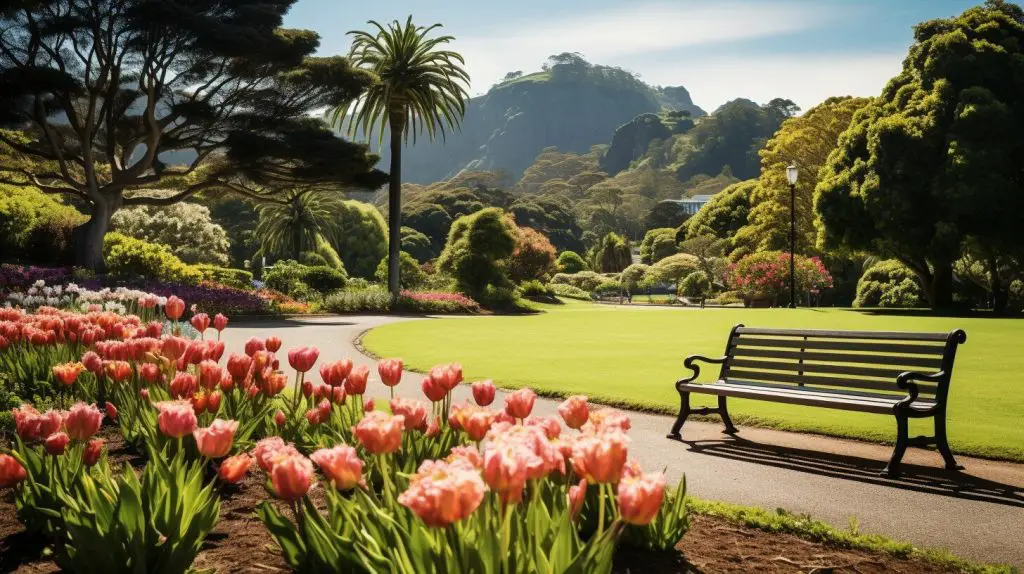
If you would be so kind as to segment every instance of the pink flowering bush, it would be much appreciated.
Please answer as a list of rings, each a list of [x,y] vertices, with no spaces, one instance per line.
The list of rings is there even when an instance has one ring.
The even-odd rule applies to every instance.
[[[790,272],[790,255],[786,252],[766,251],[752,254],[729,266],[729,284],[732,289],[739,291],[747,298],[775,298],[788,292]],[[805,257],[798,254],[795,259],[797,294],[810,292],[816,293],[833,287],[832,277],[818,257]]]
[[[398,308],[403,311],[426,313],[478,313],[482,308],[475,300],[460,293],[433,291],[416,291],[402,290],[396,303]]]

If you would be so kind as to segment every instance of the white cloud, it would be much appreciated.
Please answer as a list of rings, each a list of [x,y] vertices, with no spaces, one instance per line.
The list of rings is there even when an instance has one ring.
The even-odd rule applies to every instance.
[[[820,5],[791,1],[748,1],[719,2],[698,6],[690,2],[630,2],[627,7],[552,21],[508,21],[483,35],[457,34],[452,46],[466,57],[468,70],[473,78],[472,93],[482,92],[506,73],[513,70],[535,71],[549,55],[566,51],[579,52],[593,62],[621,66],[627,61],[635,61],[637,55],[650,54],[691,46],[715,44],[775,36],[807,29],[842,17],[844,10],[833,5]],[[637,70],[650,77],[648,70]]]
[[[805,110],[832,96],[875,96],[880,94],[886,82],[900,71],[904,52],[894,53],[843,54],[805,54],[714,58],[679,64],[656,65],[644,70],[644,80],[655,85],[683,85],[688,89],[694,102],[709,112],[729,100],[741,97],[763,103],[775,97],[789,98]]]

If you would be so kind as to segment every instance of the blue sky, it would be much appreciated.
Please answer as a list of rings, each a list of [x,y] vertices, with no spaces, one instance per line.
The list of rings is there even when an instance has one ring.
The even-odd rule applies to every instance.
[[[470,94],[481,94],[509,70],[537,71],[548,55],[571,50],[582,53],[590,62],[619,66],[637,73],[651,85],[685,85],[698,105],[709,111],[731,99],[742,96],[762,103],[774,97],[788,97],[806,109],[833,95],[875,95],[898,70],[912,38],[912,26],[923,20],[954,15],[982,0],[517,0],[500,2],[459,0],[381,0],[355,3],[336,0],[298,0],[286,18],[286,26],[316,30],[322,36],[321,55],[346,53],[350,44],[346,31],[366,28],[366,20],[391,21],[412,15],[418,24],[444,23],[443,31],[456,37],[453,47],[463,54],[472,79]]]

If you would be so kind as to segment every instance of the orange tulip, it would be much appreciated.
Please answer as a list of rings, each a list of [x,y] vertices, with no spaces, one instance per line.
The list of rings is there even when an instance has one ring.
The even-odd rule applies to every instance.
[[[271,471],[271,481],[274,492],[278,498],[290,501],[298,500],[306,495],[312,485],[314,470],[312,462],[308,459],[300,455],[291,455],[275,463]]]
[[[536,395],[530,388],[523,388],[506,395],[505,400],[505,409],[508,414],[517,419],[524,419],[529,416],[535,403]]]
[[[367,451],[373,454],[387,454],[396,451],[401,445],[402,432],[404,427],[404,417],[400,415],[392,416],[380,411],[371,411],[365,415],[353,429],[353,433]]]
[[[210,322],[210,317],[205,313],[197,313],[191,317],[190,322],[193,327],[202,335],[209,328]]]
[[[399,397],[390,401],[390,406],[393,413],[404,417],[404,422],[405,428],[412,430],[418,430],[422,432],[427,430],[427,418],[429,410],[429,404],[419,401],[411,399],[404,399]]]
[[[353,368],[345,380],[344,387],[347,395],[362,395],[365,393],[369,376],[369,369],[364,365],[360,365]]]
[[[183,315],[185,308],[185,302],[179,298],[172,295],[167,300],[165,306],[165,315],[172,321],[177,321]]]
[[[72,385],[77,379],[82,370],[84,370],[84,365],[80,362],[71,362],[53,366],[52,369],[54,375],[60,382],[66,386]]]
[[[577,517],[581,511],[585,500],[588,484],[586,479],[581,479],[579,483],[569,488],[568,496],[570,509],[572,517]]]
[[[120,360],[108,361],[105,365],[104,369],[107,377],[116,383],[123,382],[132,376],[133,372],[131,364],[126,361]]]
[[[617,495],[621,517],[627,523],[641,526],[649,524],[657,514],[664,499],[665,489],[665,481],[663,473],[651,473],[638,476],[624,477],[617,487]]]
[[[230,452],[238,425],[238,421],[215,419],[208,428],[198,428],[193,431],[193,435],[196,441],[199,452],[202,456],[213,458],[222,458]]]
[[[243,453],[224,459],[221,463],[218,470],[218,476],[225,484],[238,484],[243,480],[253,462],[253,457],[245,453]]]
[[[628,445],[629,439],[622,430],[614,429],[607,429],[595,434],[580,436],[575,441],[573,448],[572,464],[576,474],[594,484],[617,483],[621,477],[628,454]]]
[[[579,429],[587,422],[589,417],[588,398],[583,395],[575,395],[568,398],[558,406],[558,412],[569,428],[575,429]]]
[[[470,516],[479,506],[483,499],[486,488],[478,472],[462,464],[428,460],[422,463],[417,473],[410,478],[409,488],[398,497],[399,503],[409,508],[428,526],[442,528]]]
[[[310,458],[321,470],[330,483],[338,490],[344,491],[353,489],[364,481],[362,475],[363,463],[358,457],[354,448],[344,445],[339,445],[329,449],[320,449],[311,454]]]
[[[266,349],[272,353],[276,353],[281,347],[282,343],[281,339],[275,336],[271,336],[266,338],[265,343]]]

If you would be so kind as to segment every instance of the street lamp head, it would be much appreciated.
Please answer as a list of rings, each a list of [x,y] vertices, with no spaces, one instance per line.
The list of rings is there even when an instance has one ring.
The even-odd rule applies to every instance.
[[[786,169],[786,174],[787,180],[790,185],[796,185],[798,178],[798,167],[794,164],[790,164]]]

